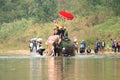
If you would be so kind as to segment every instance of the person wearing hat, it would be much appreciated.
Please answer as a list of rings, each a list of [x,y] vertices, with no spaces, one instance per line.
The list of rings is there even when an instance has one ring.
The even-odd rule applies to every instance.
[[[78,44],[77,39],[74,39],[74,43],[73,43],[76,55],[78,52]]]

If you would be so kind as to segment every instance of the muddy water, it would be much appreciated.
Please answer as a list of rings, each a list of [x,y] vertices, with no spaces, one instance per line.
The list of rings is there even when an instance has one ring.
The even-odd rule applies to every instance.
[[[86,56],[68,57],[38,57],[18,56],[20,57],[16,56],[0,56],[0,80],[120,80],[120,58],[118,57],[112,57],[96,56],[92,57],[90,56]]]

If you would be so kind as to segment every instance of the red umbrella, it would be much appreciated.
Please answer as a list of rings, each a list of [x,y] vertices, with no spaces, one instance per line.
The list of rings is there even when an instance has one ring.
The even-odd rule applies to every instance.
[[[68,20],[72,20],[74,18],[73,14],[67,11],[60,11],[59,13],[60,17],[61,17]]]

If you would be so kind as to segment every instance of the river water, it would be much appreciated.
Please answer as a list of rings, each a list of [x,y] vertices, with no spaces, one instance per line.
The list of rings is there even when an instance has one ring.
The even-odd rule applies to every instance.
[[[80,55],[73,57],[40,57],[22,56],[0,56],[0,80],[120,80],[120,58],[117,56],[95,56],[85,55],[79,56]]]

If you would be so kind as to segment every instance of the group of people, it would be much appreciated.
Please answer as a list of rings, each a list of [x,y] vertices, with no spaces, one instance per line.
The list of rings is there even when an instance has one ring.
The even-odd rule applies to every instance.
[[[66,28],[67,27],[61,26],[57,26],[54,28],[54,32],[53,35],[59,35],[61,39],[68,38],[68,32]]]
[[[120,41],[118,41],[111,39],[112,43],[112,52],[113,50],[116,54],[116,52],[120,52]]]
[[[79,45],[76,38],[75,40],[74,38],[73,44],[75,52],[75,53],[79,54],[78,53],[82,54],[87,53],[85,54],[90,54],[92,50],[90,47],[91,46],[87,46],[85,41],[83,39],[82,41]],[[45,51],[44,47],[43,49],[42,46],[42,41],[32,40],[31,42],[30,40],[29,49],[30,47],[30,52],[36,52],[40,54],[41,55],[43,55],[43,51]],[[100,53],[104,53],[106,45],[106,44],[104,40],[100,41],[102,40],[96,40],[95,47],[93,50],[95,54]],[[112,51],[116,53],[116,52],[120,52],[120,41],[118,41],[111,39],[111,45]],[[61,47],[59,43],[57,42],[53,42],[53,44],[54,56],[56,56],[58,54],[59,57],[61,53],[60,51]],[[66,51],[65,53],[65,48],[63,48],[62,51],[64,54],[65,56],[67,53]],[[60,34],[58,35],[63,37],[61,37],[62,39],[64,36]],[[80,49],[79,47],[80,45]]]
[[[31,42],[29,44],[30,52],[33,53],[35,52],[36,54],[36,52],[40,54],[41,55],[43,55],[43,51],[45,50],[42,46],[42,41],[40,40],[32,40],[28,41]]]
[[[104,41],[97,40],[96,42],[95,53],[98,53],[99,50],[100,53],[104,53],[106,45],[105,41],[103,40]],[[120,41],[117,41],[113,39],[111,39],[111,46],[110,44],[111,48],[111,52],[117,53],[115,52],[120,52]]]
[[[53,51],[51,51],[55,53],[53,53],[54,55],[52,56],[56,56],[56,55],[60,56],[62,52],[62,56],[63,54],[64,56],[68,54],[68,53],[65,48],[61,46],[61,42],[64,40],[69,40],[68,33],[68,32],[65,26],[64,25],[60,25],[57,20],[53,19],[53,21],[55,25],[54,29],[53,30],[53,35],[55,35],[59,36],[59,40],[58,41],[54,41],[52,45],[53,47]]]
[[[83,39],[82,42],[80,43],[80,45],[78,43],[76,39],[74,40],[74,48],[75,48],[75,51],[76,53],[80,53],[80,54],[87,53],[88,54],[91,53],[92,49],[90,48],[90,46],[88,46],[86,47],[86,42]],[[104,53],[106,49],[105,48],[108,48],[106,47],[107,46],[107,43],[106,44],[104,40],[98,40],[97,38],[96,43],[95,43],[95,46],[93,50],[95,54],[101,53],[100,54],[104,54]],[[120,52],[120,41],[116,41],[116,40],[111,39],[111,45],[109,47],[111,46],[112,49],[111,52],[117,53],[116,52]],[[80,48],[78,46],[80,46]],[[109,48],[110,49],[110,48]]]
[[[75,39],[73,45],[74,45],[75,53],[78,54],[76,53],[81,53],[82,54],[86,52],[88,54],[92,53],[91,52],[91,49],[89,45],[86,49],[86,43],[83,39],[82,42],[80,44],[80,49],[78,48],[79,44],[78,45],[77,39]]]
[[[62,48],[60,41],[67,39],[68,39],[68,32],[66,28],[67,27],[62,26],[58,26],[56,25],[54,29],[54,31],[53,35],[58,35],[59,37],[59,41],[55,41],[53,44],[54,56],[58,55],[59,57],[61,55],[61,51],[62,51],[62,55],[66,55],[67,53],[65,50],[65,48]]]
[[[45,52],[49,54],[47,55],[51,55],[56,56],[56,55],[60,56],[60,51],[63,51],[64,53],[64,49],[61,49],[60,42],[60,41],[64,39],[68,39],[68,32],[66,28],[67,27],[62,26],[58,24],[57,20],[53,20],[55,24],[55,26],[53,30],[53,35],[49,36],[48,40],[46,41],[47,43],[47,50],[49,50]],[[29,49],[30,47],[30,52],[36,52],[40,54],[41,55],[43,55],[43,51],[44,51],[46,50],[42,48],[42,42],[41,41],[33,40],[31,41],[30,39]]]
[[[99,52],[103,54],[105,49],[105,45],[106,45],[104,40],[102,40],[102,41],[97,39],[96,44],[94,51],[96,54]]]
[[[52,47],[54,48],[51,48],[51,51],[52,49],[55,57],[57,53],[59,57],[60,53],[61,55],[60,49],[64,54],[64,55],[68,53],[66,51],[65,53],[65,48],[62,48],[61,50],[60,42],[61,40],[65,40],[68,39],[66,40],[70,39],[68,37],[68,32],[66,28],[67,27],[61,26],[60,26],[56,20],[53,20],[55,24],[55,27],[53,31],[54,31],[53,36],[56,35],[58,36],[55,41],[51,41],[50,43],[52,42]],[[83,39],[82,41],[79,46],[79,44],[78,43],[76,38],[73,43],[73,48],[74,46],[75,53],[79,53],[83,54],[85,53],[90,54],[92,50],[90,47],[91,46],[87,46],[85,41]],[[37,52],[41,55],[43,55],[43,51],[44,51],[46,50],[42,48],[42,43],[41,41],[33,40],[31,41],[30,42],[30,46],[29,44],[30,50],[30,52]],[[97,38],[94,49],[93,50],[95,54],[100,53],[104,53],[106,45],[106,44],[104,40],[98,40]],[[120,41],[116,42],[118,41],[111,39],[112,43],[112,52],[113,50],[116,54],[116,52],[120,52]],[[51,52],[50,49],[48,51]],[[79,47],[80,45],[80,49]]]

